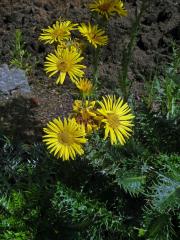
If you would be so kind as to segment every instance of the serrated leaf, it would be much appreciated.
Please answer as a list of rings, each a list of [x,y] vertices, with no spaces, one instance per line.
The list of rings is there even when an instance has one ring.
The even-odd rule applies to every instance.
[[[124,175],[122,172],[118,172],[116,175],[116,182],[127,192],[132,195],[137,195],[142,192],[143,192],[144,188],[144,185],[146,180],[146,176],[144,175],[139,175],[136,173],[130,172],[126,172]]]
[[[157,218],[152,218],[152,220],[149,226],[148,231],[148,239],[151,240],[171,240],[173,235],[174,235],[174,232],[170,216],[165,214],[162,214],[162,215],[155,217]]]
[[[160,180],[158,184],[154,187],[154,192],[155,192],[153,196],[152,204],[154,208],[161,212],[165,212],[170,210],[174,210],[176,207],[180,207],[180,181],[178,181],[178,177],[176,176],[173,177],[175,178],[172,178],[160,175]]]

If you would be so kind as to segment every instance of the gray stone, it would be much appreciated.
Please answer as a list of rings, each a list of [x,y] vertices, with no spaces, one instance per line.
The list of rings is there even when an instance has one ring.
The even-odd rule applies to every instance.
[[[8,86],[7,88],[8,84],[6,83],[10,81],[9,78],[10,75],[8,66],[5,64],[4,65],[3,64],[1,68],[0,66],[0,91],[3,93],[8,94]]]
[[[27,94],[31,92],[29,84],[24,70],[16,68],[9,69],[8,65],[7,64],[3,64],[0,68],[0,90],[1,94],[7,95],[11,95],[12,92],[17,91],[18,91],[19,94]]]

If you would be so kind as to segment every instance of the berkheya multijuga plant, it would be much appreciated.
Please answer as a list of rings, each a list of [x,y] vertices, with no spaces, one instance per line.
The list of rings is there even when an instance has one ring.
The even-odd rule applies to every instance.
[[[122,95],[127,102],[131,92],[132,81],[129,80],[128,75],[129,67],[131,63],[133,54],[133,52],[136,42],[136,40],[138,32],[139,32],[141,19],[144,13],[149,6],[150,2],[149,0],[142,0],[140,8],[137,7],[136,12],[135,18],[131,28],[130,37],[129,43],[124,48],[121,61],[121,69],[119,73],[119,82],[120,88]]]
[[[46,143],[50,152],[54,154],[54,156],[63,160],[75,159],[77,155],[83,155],[84,153],[83,145],[87,142],[87,137],[90,138],[94,132],[100,131],[100,137],[104,129],[104,139],[110,138],[110,145],[114,145],[118,144],[123,146],[132,133],[133,121],[134,116],[131,111],[127,103],[124,103],[123,99],[119,97],[108,95],[103,97],[102,101],[88,101],[94,85],[87,79],[81,79],[84,74],[83,69],[85,66],[79,63],[83,60],[82,53],[77,47],[71,44],[67,46],[67,37],[70,44],[72,42],[71,33],[72,29],[70,26],[77,27],[80,32],[95,48],[99,45],[104,45],[107,41],[107,36],[105,36],[103,31],[99,29],[97,25],[93,26],[91,24],[87,25],[82,23],[79,27],[74,25],[69,21],[64,21],[62,26],[61,22],[56,23],[52,28],[44,29],[39,39],[52,44],[54,41],[58,43],[54,54],[50,53],[46,58],[45,67],[45,72],[50,73],[50,77],[58,73],[59,76],[56,82],[57,83],[63,84],[67,74],[72,81],[82,93],[82,100],[75,100],[73,106],[73,111],[68,118],[61,119],[60,117],[50,121],[44,131],[43,141]],[[127,184],[125,178],[128,176],[124,176],[123,180],[120,181],[122,185],[129,189],[133,189],[132,183]],[[62,34],[66,34],[64,40]],[[103,142],[101,137],[99,141]],[[59,40],[58,35],[62,38]],[[91,144],[90,143],[85,145],[87,146]],[[98,239],[103,239],[99,237]]]

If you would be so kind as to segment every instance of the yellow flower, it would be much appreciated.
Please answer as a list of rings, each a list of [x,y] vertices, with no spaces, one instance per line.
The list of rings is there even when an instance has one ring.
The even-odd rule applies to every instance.
[[[79,124],[83,124],[85,128],[87,133],[91,133],[94,130],[98,129],[98,127],[96,119],[96,113],[94,108],[96,103],[95,101],[87,101],[87,100],[84,102],[80,100],[75,100],[73,106],[73,111],[75,112],[74,117],[75,115],[76,120]]]
[[[70,32],[71,30],[75,30],[78,24],[74,24],[70,22],[72,21],[64,21],[62,22],[56,21],[56,23],[52,25],[52,27],[49,26],[47,29],[43,29],[41,34],[39,38],[39,40],[45,41],[45,43],[47,43],[51,44],[55,42],[61,42],[63,40],[67,40],[69,39],[71,34]]]
[[[97,27],[99,26],[97,25],[92,26],[90,23],[87,25],[83,23],[82,22],[81,26],[78,27],[78,29],[83,36],[86,37],[89,42],[90,42],[96,49],[98,45],[101,46],[106,45],[108,41],[108,37],[105,35],[104,34],[105,32]]]
[[[119,0],[97,0],[90,4],[89,5],[90,10],[96,12],[101,15],[106,17],[108,20],[108,18],[116,13],[122,16],[126,16],[127,14],[127,12],[123,6],[123,2]]]
[[[110,133],[110,136],[111,144],[117,144],[118,140],[123,146],[126,143],[125,138],[129,138],[130,134],[131,136],[132,129],[131,129],[133,125],[132,122],[133,117],[134,119],[134,115],[130,113],[131,111],[127,103],[123,103],[123,99],[120,98],[120,96],[117,100],[116,98],[117,97],[108,95],[109,96],[103,97],[103,101],[98,102],[100,103],[101,108],[97,110],[104,118],[101,123],[104,123],[105,132],[105,136],[104,139],[106,139]]]
[[[113,8],[114,4],[113,2],[115,1],[111,0],[96,0],[96,1],[90,4],[89,5],[89,9],[90,7],[91,11],[94,11],[101,15],[106,17],[108,19],[112,14],[113,16]]]
[[[58,78],[56,82],[58,85],[58,83],[63,84],[63,83],[64,82],[67,72],[70,78],[73,82],[84,75],[84,72],[80,69],[87,68],[83,65],[77,64],[83,60],[83,58],[80,54],[76,49],[77,48],[70,48],[72,49],[66,48],[67,49],[57,48],[59,49],[55,50],[55,54],[50,53],[46,58],[47,61],[45,61],[45,70],[47,73],[51,72],[49,76],[50,77],[56,74],[56,73],[60,73]]]
[[[118,15],[123,16],[127,16],[127,11],[124,7],[124,3],[122,1],[116,0],[114,2],[113,11],[117,13]]]
[[[85,153],[82,147],[82,144],[86,143],[87,139],[85,137],[86,135],[85,130],[83,125],[78,124],[74,118],[72,119],[68,118],[68,119],[64,118],[64,122],[62,122],[60,118],[57,118],[47,124],[47,128],[42,129],[47,134],[43,136],[43,142],[45,142],[48,147],[47,147],[52,154],[52,151],[54,155],[58,158],[62,158],[64,160],[74,159],[75,158],[77,154],[81,155]]]
[[[75,83],[77,88],[81,91],[84,96],[89,96],[91,93],[93,89],[93,85],[91,81],[86,78],[85,79],[81,79],[76,81]]]

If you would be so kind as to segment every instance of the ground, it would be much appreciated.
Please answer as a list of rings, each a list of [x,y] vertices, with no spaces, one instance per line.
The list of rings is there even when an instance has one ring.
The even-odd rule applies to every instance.
[[[31,96],[13,98],[10,96],[5,100],[1,102],[0,107],[1,114],[0,119],[0,128],[16,137],[28,137],[29,141],[33,140],[40,139],[43,126],[54,117],[61,115],[65,115],[71,108],[73,97],[76,91],[68,79],[63,86],[57,86],[53,78],[49,80],[43,69],[43,63],[48,50],[38,39],[41,29],[51,25],[58,19],[65,19],[80,23],[85,22],[94,21],[86,5],[91,1],[81,0],[35,0],[31,1],[27,0],[1,0],[0,5],[0,53],[0,64],[7,63],[11,60],[12,42],[16,27],[22,31],[27,51],[31,53],[32,71],[28,78],[32,91]],[[171,45],[173,39],[178,45],[180,42],[180,17],[178,0],[157,0],[151,1],[149,0],[150,4],[141,20],[141,24],[134,51],[131,65],[129,69],[129,77],[133,82],[133,92],[136,99],[141,98],[141,90],[143,90],[145,78],[148,79],[151,74],[155,71],[157,66],[161,68],[167,63],[172,52]],[[103,48],[100,63],[100,80],[104,89],[109,91],[118,85],[118,74],[122,57],[123,48],[128,44],[132,25],[135,15],[139,8],[141,1],[131,0],[125,0],[125,6],[128,11],[128,16],[111,18],[107,27],[107,33],[109,38],[109,42],[108,46]],[[91,63],[88,50],[85,56],[85,62],[88,63],[87,76],[91,76]],[[38,62],[34,65],[35,60]]]

